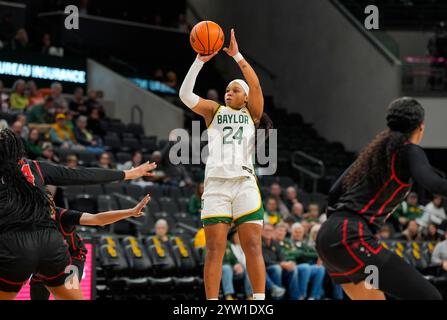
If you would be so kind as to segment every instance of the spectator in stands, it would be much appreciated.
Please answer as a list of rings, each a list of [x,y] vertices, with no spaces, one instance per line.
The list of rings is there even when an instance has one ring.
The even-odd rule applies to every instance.
[[[167,182],[171,178],[167,175],[164,164],[163,163],[162,153],[158,150],[157,150],[152,153],[151,158],[151,162],[155,162],[157,164],[157,168],[156,169],[152,171],[153,175],[153,176],[149,178],[149,180],[155,182],[159,183],[163,183]]]
[[[19,28],[21,29],[18,29],[15,36],[11,41],[10,45],[10,49],[13,51],[22,52],[26,52],[30,50],[30,48],[27,31],[23,28]]]
[[[386,241],[391,239],[392,233],[391,227],[387,224],[384,224],[379,230],[379,231],[376,236],[378,241]]]
[[[58,163],[60,163],[60,161],[59,157],[55,154],[54,149],[51,143],[47,142],[44,142],[42,145],[42,154],[41,158],[44,160],[51,162]]]
[[[395,213],[397,216],[401,225],[401,227],[405,227],[410,220],[414,220],[422,217],[424,211],[424,207],[418,204],[418,196],[415,192],[411,192],[407,197],[406,201],[402,202],[401,206],[397,209]]]
[[[26,140],[29,134],[29,129],[27,125],[27,119],[25,115],[23,114],[18,114],[16,118],[16,121],[20,122],[22,125],[21,133],[21,137]]]
[[[50,124],[54,122],[55,107],[54,102],[54,98],[48,95],[45,99],[44,104],[34,106],[27,114],[27,120],[29,124]]]
[[[28,110],[34,106],[37,105],[44,103],[44,98],[43,94],[39,91],[36,84],[33,80],[29,80],[26,84],[26,89],[27,95],[29,102]]]
[[[447,218],[444,207],[444,202],[442,196],[438,195],[433,195],[432,201],[425,206],[423,215],[418,221],[419,225],[425,228],[430,224],[441,225]]]
[[[321,224],[316,224],[312,226],[310,230],[308,240],[307,238],[306,244],[310,247],[314,249],[316,249],[316,242],[317,236],[321,226]]]
[[[42,144],[39,131],[36,129],[31,129],[29,133],[28,138],[26,141],[26,148],[28,156],[32,159],[36,159],[42,156],[43,151]]]
[[[438,242],[434,248],[433,252],[431,256],[431,265],[436,266],[440,266],[442,269],[444,275],[446,275],[447,273],[447,229],[444,233],[445,240]]]
[[[22,138],[23,129],[23,125],[21,121],[16,121],[12,124],[11,129],[16,135],[17,135],[21,137],[23,143],[25,143],[25,141],[23,137]]]
[[[282,262],[284,267],[284,255],[278,242],[273,239],[274,235],[274,228],[272,224],[266,223],[263,228],[262,237],[262,250],[266,267],[266,289],[269,290],[273,299],[278,300],[282,298],[285,294],[285,290],[282,286],[282,268],[281,264]],[[293,265],[287,263],[288,270],[296,269]]]
[[[87,128],[95,135],[100,137],[104,137],[106,134],[106,130],[105,130],[100,118],[100,114],[99,109],[95,108],[91,110],[88,120],[88,123]]]
[[[310,223],[312,225],[317,224],[315,223],[320,223],[320,209],[318,204],[316,203],[310,203],[308,207],[308,212],[304,214],[304,219]]]
[[[73,97],[73,98],[69,103],[69,108],[74,114],[76,116],[82,115],[87,116],[89,115],[89,110],[88,110],[84,100],[84,91],[82,87],[77,87],[74,92]]]
[[[291,212],[294,204],[299,203],[297,196],[297,192],[295,188],[296,187],[290,186],[286,189],[286,199],[285,203],[289,211]]]
[[[7,121],[3,119],[0,119],[0,130],[6,129],[9,128]]]
[[[201,213],[201,201],[204,190],[204,183],[202,182],[198,184],[196,188],[196,192],[191,196],[189,203],[189,212],[192,216],[201,218],[200,217]]]
[[[318,255],[315,249],[307,245],[304,239],[305,231],[300,223],[295,223],[291,229],[291,237],[292,243],[295,249],[294,257],[294,261],[300,266],[298,278],[300,286],[300,291],[302,294],[301,298],[307,297],[311,300],[316,300],[321,299],[323,292],[323,282],[325,274],[325,268],[321,265],[316,264],[318,259]],[[309,284],[312,288],[308,294]]]
[[[289,215],[289,211],[287,207],[283,201],[281,197],[282,189],[281,191],[281,186],[277,183],[273,183],[270,188],[270,196],[275,198],[276,199],[279,211],[283,219],[284,219]]]
[[[423,231],[423,240],[437,242],[442,240],[442,232],[441,234],[438,230],[438,225],[433,223],[429,223],[425,231],[424,233]]]
[[[292,205],[290,217],[292,218],[294,222],[300,222],[303,220],[304,210],[302,203],[298,202]]]
[[[58,106],[66,106],[68,109],[68,104],[66,100],[62,95],[63,89],[62,84],[59,82],[53,82],[51,85],[50,90],[51,88],[51,95],[54,99],[55,104]]]
[[[273,197],[268,197],[267,200],[264,213],[264,222],[269,224],[274,225],[278,224],[282,219],[282,218],[278,210],[277,200]]]
[[[221,280],[222,284],[222,289],[225,300],[234,300],[233,296],[235,293],[234,285],[233,281],[242,280],[243,278],[245,295],[247,299],[251,299],[253,293],[246,267],[246,258],[241,246],[237,231],[235,229],[231,229],[228,238],[231,240],[227,242],[227,246],[223,260],[222,271],[222,276]]]
[[[15,81],[15,82],[12,89],[12,93],[10,97],[10,109],[13,111],[22,112],[25,110],[29,103],[29,101],[25,93],[26,85],[25,81],[23,79],[19,79]]]
[[[421,241],[422,239],[421,233],[419,229],[419,227],[416,221],[417,220],[409,220],[407,226],[407,228],[403,231],[399,237],[400,240],[413,241]]]
[[[5,113],[8,112],[9,106],[9,96],[4,90],[4,86],[3,81],[0,80],[0,111]]]
[[[67,156],[66,161],[66,165],[68,168],[75,169],[77,168],[79,164],[78,162],[78,158],[75,154],[71,154]]]
[[[101,141],[90,132],[87,128],[87,117],[83,116],[79,116],[76,121],[76,125],[74,129],[74,134],[77,142],[86,148],[86,150],[95,153],[100,154],[104,152]]]
[[[46,33],[44,33],[42,37],[42,45],[40,51],[40,53],[44,55],[48,55],[50,54],[51,42],[51,38],[50,34]]]
[[[178,85],[177,80],[177,74],[173,71],[168,71],[166,74],[166,80],[164,83],[168,86],[172,88],[177,89]]]
[[[103,152],[100,156],[99,158],[98,165],[100,168],[109,169],[116,169],[116,165],[112,163],[111,159],[111,155],[107,152]]]
[[[67,126],[66,121],[66,115],[61,113],[56,115],[56,123],[51,126],[50,132],[50,136],[51,142],[55,145],[65,149],[76,149],[81,150],[85,148],[78,144],[75,138],[73,131]]]
[[[140,165],[143,163],[143,156],[142,152],[137,150],[133,152],[131,160],[125,163],[117,166],[119,170],[127,170]],[[144,178],[140,178],[138,179],[133,180],[129,183],[144,187],[148,185],[152,185],[153,183],[148,181]]]
[[[89,89],[88,92],[87,101],[86,99],[85,104],[86,106],[88,111],[92,111],[93,109],[97,109],[99,113],[99,118],[102,119],[106,116],[105,115],[104,110],[102,104],[100,103],[98,95],[99,91],[91,89]]]
[[[154,71],[153,78],[153,79],[158,81],[160,82],[164,82],[165,80],[165,78],[163,70],[164,69],[158,68]]]
[[[160,219],[156,221],[155,226],[155,236],[160,242],[165,243],[169,243],[169,241],[171,238],[168,233],[169,227],[168,222],[164,219]]]

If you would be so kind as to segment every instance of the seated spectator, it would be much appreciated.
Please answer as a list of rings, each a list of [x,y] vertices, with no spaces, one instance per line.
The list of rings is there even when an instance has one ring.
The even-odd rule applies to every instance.
[[[74,134],[77,142],[86,148],[86,150],[95,153],[99,154],[104,152],[102,145],[100,140],[93,135],[87,128],[87,117],[83,116],[79,116],[76,121],[76,125],[74,129]]]
[[[316,264],[318,259],[318,255],[315,249],[306,244],[304,240],[305,231],[300,223],[296,223],[292,226],[291,233],[291,237],[292,243],[295,249],[294,254],[294,262],[300,266],[299,270],[298,279],[300,288],[301,298],[307,297],[311,300],[317,300],[322,298],[323,294],[323,282],[325,274],[325,268],[321,265]],[[308,292],[310,284],[311,290]]]
[[[157,150],[152,153],[151,158],[151,162],[155,162],[157,164],[157,168],[152,171],[153,175],[152,177],[149,177],[149,180],[155,182],[160,183],[164,183],[170,180],[170,178],[167,174],[164,166],[163,163],[162,153]]]
[[[100,114],[98,109],[95,108],[91,110],[88,120],[88,124],[87,127],[89,131],[90,131],[95,135],[100,137],[104,137],[106,135],[106,131],[100,119]]]
[[[21,137],[23,143],[25,144],[25,141],[23,137],[22,138],[23,132],[23,125],[21,121],[15,121],[11,126],[11,130],[17,135],[20,137]]]
[[[316,249],[316,241],[318,233],[321,227],[321,224],[316,224],[312,226],[310,230],[308,240],[307,238],[306,244],[310,247],[314,249]]]
[[[100,168],[109,169],[116,169],[116,165],[112,163],[110,154],[106,152],[103,152],[100,156],[99,158],[98,165]]]
[[[59,48],[52,45],[51,37],[50,34],[46,33],[42,36],[42,45],[40,51],[41,55],[47,55],[63,57],[64,53],[64,52],[63,48]]]
[[[98,99],[98,91],[91,89],[88,92],[87,101],[86,99],[85,104],[86,106],[88,111],[90,111],[94,109],[97,109],[99,114],[99,118],[102,119],[106,116],[105,115],[104,109],[102,105]]]
[[[440,266],[442,269],[442,273],[447,276],[447,231],[444,231],[444,236],[446,240],[439,242],[435,245],[433,252],[431,256],[431,265],[436,266]]]
[[[169,226],[166,220],[164,219],[160,219],[156,221],[155,226],[155,237],[161,242],[169,245],[169,241],[173,238],[168,234]]]
[[[68,168],[75,169],[79,166],[78,159],[78,157],[74,154],[70,154],[72,155],[68,155],[66,159],[66,165]]]
[[[294,222],[300,222],[303,220],[304,210],[302,203],[298,202],[292,205],[290,217],[292,218]]]
[[[88,116],[90,111],[85,104],[84,97],[84,92],[83,88],[79,87],[77,87],[74,92],[73,98],[69,103],[69,109],[73,112],[75,116],[84,115],[84,116]]]
[[[286,189],[286,201],[285,203],[290,213],[292,210],[292,208],[294,204],[299,203],[297,196],[297,192],[295,188],[296,187],[290,186]]]
[[[166,73],[166,81],[164,83],[168,86],[175,89],[177,88],[177,76],[175,72],[174,71],[170,71]]]
[[[43,94],[39,91],[36,84],[33,80],[29,80],[26,85],[26,90],[29,103],[28,112],[33,106],[43,104],[45,99],[44,98]]]
[[[303,215],[305,220],[311,224],[312,225],[319,223],[320,223],[320,209],[318,204],[316,203],[310,203],[308,207],[308,212]]]
[[[50,90],[51,88],[51,95],[53,98],[56,105],[61,106],[66,106],[68,109],[68,104],[65,98],[62,96],[63,90],[62,84],[59,82],[53,82],[51,85]],[[66,110],[62,111],[65,112],[66,112]]]
[[[398,238],[398,239],[402,240],[411,241],[421,241],[422,239],[421,232],[419,231],[419,227],[416,221],[414,220],[409,220],[407,226],[407,227],[401,234]]]
[[[430,223],[427,227],[425,231],[424,233],[423,231],[423,239],[424,241],[428,241],[437,242],[442,240],[442,232],[441,234],[438,230],[438,225],[434,224],[435,223]]]
[[[246,258],[241,246],[237,231],[233,229],[230,231],[228,236],[230,240],[227,242],[227,246],[223,260],[222,269],[222,276],[221,281],[223,294],[226,300],[234,300],[235,289],[233,281],[242,280],[243,278],[245,295],[247,299],[251,300],[253,293],[246,266]]]
[[[17,30],[17,31],[14,38],[11,41],[10,45],[10,49],[13,51],[22,52],[26,52],[30,50],[28,35],[27,31],[23,28],[21,28]]]
[[[418,224],[424,228],[426,228],[429,224],[433,224],[438,226],[442,224],[447,218],[444,207],[444,203],[442,196],[438,195],[434,195],[431,202],[425,206],[423,216],[417,220]]]
[[[192,216],[200,218],[201,214],[201,201],[204,190],[204,183],[202,182],[197,185],[195,194],[191,196],[188,208],[189,208],[189,212]]]
[[[84,149],[82,146],[77,144],[73,131],[67,126],[66,121],[66,116],[63,114],[58,114],[56,117],[56,124],[51,125],[50,136],[51,142],[56,146],[61,147],[65,149],[76,149],[80,150]]]
[[[44,142],[42,145],[42,154],[41,159],[44,160],[51,162],[58,163],[60,163],[60,161],[59,157],[55,154],[54,149],[51,143],[47,142]]]
[[[274,229],[273,225],[266,223],[264,226],[262,234],[262,250],[266,267],[266,289],[270,291],[273,299],[280,299],[284,296],[285,292],[284,288],[282,286],[282,282],[283,276],[286,280],[288,289],[289,289],[289,295],[291,299],[298,298],[298,284],[297,273],[295,263],[286,260],[283,252],[278,242],[274,240]]]
[[[275,198],[276,199],[278,208],[281,215],[284,220],[289,214],[289,211],[287,207],[283,201],[281,197],[282,189],[281,191],[281,186],[277,183],[273,183],[270,188],[270,196]]]
[[[45,98],[44,104],[34,106],[27,114],[27,120],[31,128],[31,124],[36,125],[49,124],[54,123],[54,118],[55,110],[54,99],[50,95]]]
[[[29,158],[34,159],[34,160],[42,156],[43,151],[42,144],[44,143],[42,143],[39,131],[36,129],[31,129],[25,144],[27,152]]]
[[[12,93],[10,96],[10,109],[13,111],[22,112],[26,109],[29,104],[29,101],[25,93],[26,85],[25,81],[21,79],[20,79],[16,81],[15,82],[12,88]]]
[[[388,225],[386,224],[380,227],[379,231],[376,236],[378,241],[386,241],[391,239],[392,233],[391,227]]]
[[[153,78],[153,79],[158,81],[160,82],[164,82],[165,78],[163,70],[164,69],[158,68],[154,71]]]
[[[415,192],[411,192],[407,197],[405,201],[401,205],[395,212],[395,213],[398,218],[401,225],[401,228],[407,225],[408,221],[417,219],[422,217],[424,211],[424,207],[418,204],[418,196]]]
[[[118,166],[117,166],[119,170],[128,170],[134,167],[137,167],[143,163],[143,155],[141,151],[134,151],[132,155],[132,159],[123,164],[118,164]],[[142,187],[148,186],[149,185],[153,185],[153,183],[149,181],[148,182],[145,178],[141,177],[130,182],[132,184],[138,185]]]
[[[278,210],[277,201],[274,197],[268,197],[267,200],[264,213],[264,222],[269,224],[274,225],[278,224],[282,219],[282,218]]]
[[[29,134],[29,128],[27,125],[27,119],[25,115],[23,114],[18,114],[16,118],[16,121],[20,122],[22,124],[22,128],[21,133],[22,131],[21,137],[26,140]]]
[[[0,80],[0,108],[1,112],[5,113],[9,111],[9,94],[6,93],[4,89],[4,86],[3,81]]]

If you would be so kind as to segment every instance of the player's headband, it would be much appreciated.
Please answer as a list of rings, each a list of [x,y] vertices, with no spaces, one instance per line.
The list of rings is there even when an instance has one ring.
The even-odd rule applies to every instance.
[[[249,95],[249,87],[248,85],[244,80],[240,79],[236,79],[232,81],[228,84],[230,85],[235,82],[239,84],[243,89],[245,91],[246,95]]]

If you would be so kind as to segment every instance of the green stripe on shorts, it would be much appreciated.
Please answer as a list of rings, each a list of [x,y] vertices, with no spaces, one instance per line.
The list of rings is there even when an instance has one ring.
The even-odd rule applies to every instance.
[[[235,224],[236,226],[250,221],[263,220],[264,218],[264,209],[262,205],[261,206],[257,211],[256,211],[241,217],[235,220]]]
[[[220,223],[226,223],[231,224],[233,219],[231,218],[233,217],[213,217],[211,218],[204,218],[202,219],[202,223],[205,227],[205,225],[210,225]]]

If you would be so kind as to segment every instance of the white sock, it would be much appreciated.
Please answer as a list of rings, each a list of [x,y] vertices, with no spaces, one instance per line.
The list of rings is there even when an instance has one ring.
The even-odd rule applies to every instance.
[[[218,300],[218,298],[208,298],[210,299],[206,299],[209,300]]]
[[[265,293],[254,293],[253,296],[253,300],[265,300]]]

